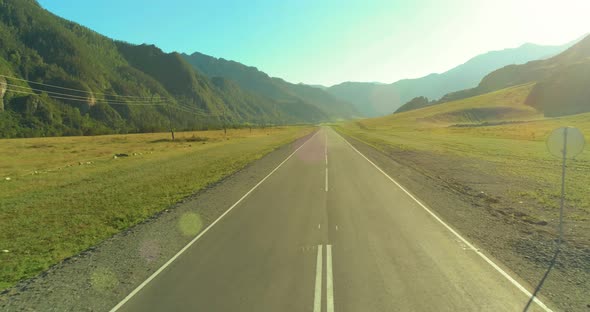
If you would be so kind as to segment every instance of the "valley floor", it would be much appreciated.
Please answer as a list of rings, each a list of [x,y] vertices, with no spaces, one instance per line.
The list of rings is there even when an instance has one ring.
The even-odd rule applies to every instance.
[[[427,311],[435,307],[441,311],[472,310],[508,311],[521,310],[528,298],[496,270],[460,241],[393,183],[348,145],[345,140],[331,129],[325,129],[282,147],[227,178],[147,220],[52,268],[36,278],[23,282],[0,297],[0,311],[107,311],[115,305],[125,311],[193,310],[199,305],[215,311],[312,311],[322,311],[322,302],[326,304],[326,311],[390,311],[394,310]],[[417,181],[406,185],[425,192],[420,194],[443,215],[447,206],[461,212],[466,203],[447,194],[448,190],[438,188],[426,177],[362,143],[352,142],[365,154],[402,182]],[[322,245],[326,245],[325,301],[323,297]],[[216,225],[194,245],[187,245],[198,231],[206,232],[210,225]],[[522,284],[527,284],[495,260]],[[174,260],[179,249],[187,251]],[[533,304],[530,311],[539,311],[539,307]],[[466,226],[479,226],[467,221]],[[552,307],[551,301],[540,298]]]

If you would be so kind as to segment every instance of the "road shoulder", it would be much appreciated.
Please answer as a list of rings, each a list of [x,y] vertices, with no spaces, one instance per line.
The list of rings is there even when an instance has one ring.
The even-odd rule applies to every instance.
[[[400,153],[387,153],[343,133],[338,132],[351,144],[384,171],[407,189],[442,219],[477,247],[530,291],[535,289],[547,271],[549,267],[535,260],[539,257],[551,261],[550,255],[533,250],[516,248],[523,245],[548,244],[544,241],[538,242],[535,236],[527,235],[519,222],[507,222],[506,216],[492,214],[487,203],[495,198],[482,195],[474,190],[463,190],[456,187],[460,185],[446,181],[450,176],[441,176],[434,174],[428,168],[416,167],[417,160]],[[587,301],[583,294],[585,287],[578,281],[583,273],[576,269],[564,270],[558,267],[551,270],[539,295],[540,299],[551,307],[558,307],[565,310],[578,310],[586,308]],[[415,157],[430,157],[429,162],[439,162],[452,167],[452,160],[437,159],[434,155],[411,155]],[[545,248],[551,250],[551,244]],[[419,161],[424,163],[424,158]]]

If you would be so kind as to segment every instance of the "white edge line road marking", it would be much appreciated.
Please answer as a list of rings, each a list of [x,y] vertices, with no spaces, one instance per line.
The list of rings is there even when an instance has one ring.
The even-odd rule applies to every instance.
[[[328,131],[324,130],[325,136],[325,162],[326,166],[325,173],[325,192],[328,192],[329,188],[328,185],[328,153],[327,136],[327,132]]]
[[[328,192],[328,169],[326,166],[325,173],[325,192]]]
[[[530,298],[534,296],[531,293],[495,263],[479,250],[476,248],[446,223],[442,220],[408,191],[404,187],[391,177],[357,149],[338,133],[336,132],[350,147],[371,164],[379,171],[395,184],[411,198],[447,229],[464,243],[503,276],[507,279],[522,292]],[[553,311],[535,296],[532,300],[545,311],[552,312]]]
[[[314,301],[313,312],[321,312],[322,286],[322,267],[323,263],[322,258],[322,244],[317,246],[318,251],[317,254],[316,269],[315,288]]]
[[[328,164],[328,142],[327,131],[323,130],[325,131],[325,162],[327,166]]]
[[[326,258],[327,266],[326,273],[327,277],[326,286],[327,310],[327,312],[334,312],[334,306],[333,285],[332,262],[332,250],[331,245],[327,245]]]
[[[220,216],[202,231],[192,240],[186,245],[182,249],[163,265],[147,279],[136,288],[126,297],[114,307],[109,312],[115,312],[121,307],[165,269],[198,240],[209,230],[226,215],[232,210],[276,171],[294,155],[317,135],[320,132],[318,131],[307,140],[292,153],[275,168],[246,193]]]

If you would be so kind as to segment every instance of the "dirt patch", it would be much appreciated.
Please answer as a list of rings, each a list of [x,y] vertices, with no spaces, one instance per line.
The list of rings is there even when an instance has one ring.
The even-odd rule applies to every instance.
[[[549,209],[533,199],[521,195],[532,189],[555,187],[522,177],[501,175],[498,164],[464,157],[438,154],[427,152],[405,151],[390,148],[374,148],[349,136],[345,136],[352,144],[431,208],[443,219],[492,257],[497,259],[519,277],[529,290],[535,290],[546,275],[538,296],[547,300],[552,307],[567,311],[590,311],[590,223],[570,220],[566,223],[566,239],[561,251],[555,259],[558,217],[556,209]]]

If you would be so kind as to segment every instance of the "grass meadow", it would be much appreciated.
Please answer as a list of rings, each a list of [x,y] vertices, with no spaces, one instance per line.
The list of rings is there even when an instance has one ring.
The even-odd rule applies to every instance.
[[[34,276],[61,260],[76,254],[123,230],[140,222],[205,187],[222,179],[277,148],[313,131],[313,127],[282,127],[278,128],[228,130],[227,135],[222,131],[185,132],[176,134],[177,140],[173,142],[167,133],[118,135],[87,137],[62,137],[0,140],[0,263],[0,290],[12,286],[21,279]]]
[[[390,148],[402,151],[428,152],[437,155],[455,157],[462,159],[478,160],[495,165],[495,174],[532,181],[530,189],[506,195],[513,197],[517,202],[524,198],[537,201],[547,208],[559,208],[561,169],[561,160],[551,155],[546,146],[546,139],[554,129],[564,126],[573,126],[579,128],[590,141],[590,113],[558,118],[545,118],[538,112],[524,104],[525,100],[533,85],[527,84],[467,99],[379,118],[343,123],[336,126],[339,131],[363,141],[379,149]],[[590,221],[590,147],[587,146],[584,152],[568,163],[567,172],[567,182],[568,204],[574,207],[568,217],[578,221]],[[483,170],[490,166],[474,167],[473,171]],[[541,184],[553,186],[548,188],[533,187]],[[436,164],[436,157],[431,161]]]

